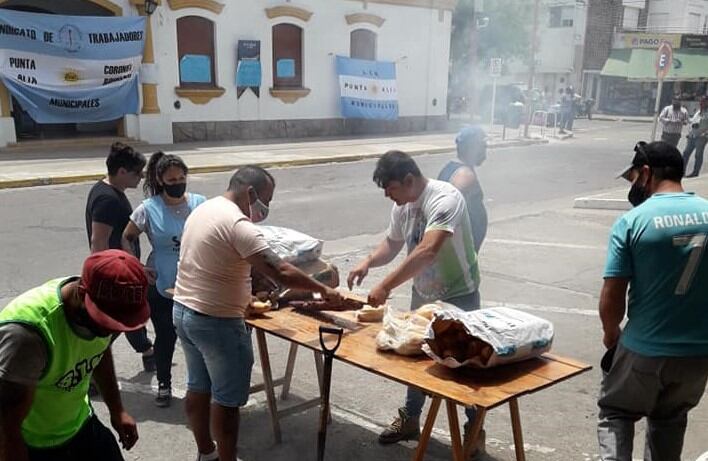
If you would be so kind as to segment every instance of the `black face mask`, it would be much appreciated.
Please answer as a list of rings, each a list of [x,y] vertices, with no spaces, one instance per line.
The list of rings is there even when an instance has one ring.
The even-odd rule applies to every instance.
[[[648,193],[646,185],[649,181],[649,178],[644,185],[640,185],[638,181],[642,178],[638,178],[632,185],[628,194],[628,201],[635,207],[640,205],[649,198],[650,194]]]
[[[166,184],[163,186],[166,193],[169,197],[176,198],[181,198],[184,194],[186,190],[187,184],[185,183],[178,183],[176,184]]]

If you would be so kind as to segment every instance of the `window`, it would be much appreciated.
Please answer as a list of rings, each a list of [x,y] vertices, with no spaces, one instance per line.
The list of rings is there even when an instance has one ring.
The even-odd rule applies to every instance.
[[[626,30],[637,30],[638,28],[640,13],[641,9],[634,7],[626,6],[624,9],[623,28]]]
[[[350,33],[350,58],[369,60],[373,61],[376,60],[376,49],[377,37],[376,33],[366,29],[356,29]]]
[[[302,88],[302,40],[303,32],[301,28],[295,25],[287,24],[279,24],[274,26],[272,30],[273,48],[273,83],[275,88]]]
[[[188,16],[177,19],[177,26],[178,56],[180,87],[215,87],[214,38],[214,23],[206,18],[195,16]]]
[[[549,7],[549,22],[548,24],[549,28],[573,27],[574,19],[575,7],[559,6],[555,6],[553,7]]]

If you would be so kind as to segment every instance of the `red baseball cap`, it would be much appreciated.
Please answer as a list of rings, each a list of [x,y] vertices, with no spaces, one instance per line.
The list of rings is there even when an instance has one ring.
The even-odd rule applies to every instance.
[[[80,284],[85,292],[85,304],[88,314],[96,324],[111,331],[120,332],[137,330],[143,326],[149,318],[149,306],[147,300],[148,281],[143,266],[137,258],[121,250],[105,250],[94,254],[87,258],[84,263]]]

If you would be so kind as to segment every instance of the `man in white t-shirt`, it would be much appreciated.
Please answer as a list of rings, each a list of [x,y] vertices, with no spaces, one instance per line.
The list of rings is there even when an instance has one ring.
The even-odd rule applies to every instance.
[[[373,177],[378,186],[384,189],[386,197],[395,202],[391,214],[391,220],[385,238],[371,254],[356,266],[348,276],[350,290],[356,282],[358,286],[367,275],[370,268],[383,266],[391,262],[405,245],[408,251],[408,257],[369,292],[369,304],[376,306],[385,303],[393,290],[413,278],[411,308],[415,309],[426,303],[441,300],[455,305],[465,310],[479,309],[480,301],[478,289],[480,277],[471,225],[463,196],[452,184],[424,177],[413,159],[405,153],[398,151],[389,151],[378,162]],[[379,437],[380,443],[392,443],[417,437],[420,432],[419,419],[425,399],[424,394],[417,389],[408,388],[405,408],[399,409],[399,416]],[[475,413],[473,408],[467,410],[468,417],[472,420]]]
[[[256,224],[267,217],[275,186],[274,178],[261,167],[245,166],[232,175],[227,192],[207,201],[192,211],[186,222],[182,238],[174,299],[173,320],[184,351],[187,368],[186,411],[199,452],[198,461],[235,460],[238,435],[239,408],[247,403],[253,358],[250,330],[244,323],[244,316],[251,299],[251,267],[285,286],[321,293],[327,299],[339,299],[338,292],[309,277],[294,266],[282,260],[272,251]]]

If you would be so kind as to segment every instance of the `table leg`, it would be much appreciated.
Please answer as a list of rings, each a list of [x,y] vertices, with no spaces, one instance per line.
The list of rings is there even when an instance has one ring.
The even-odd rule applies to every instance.
[[[276,443],[281,443],[281,434],[276,400],[273,383],[272,373],[265,334],[262,330],[256,328],[256,336],[260,359],[268,408],[270,415],[274,436]]]
[[[525,461],[525,455],[522,431],[518,401],[516,398],[512,398],[509,402],[515,450],[517,461]]]
[[[463,450],[460,432],[460,426],[458,417],[456,404],[452,401],[446,399],[446,405],[452,445],[453,461],[463,461]]]
[[[431,435],[434,423],[438,413],[441,402],[441,397],[433,397],[431,403],[426,419],[423,431],[421,435],[412,461],[423,461],[425,454]]]
[[[281,400],[287,400],[289,393],[291,383],[297,354],[298,346],[295,342],[291,342],[288,356],[284,378],[283,386],[281,392]]]
[[[471,427],[468,427],[467,432],[467,438],[463,451],[464,455],[464,459],[468,459],[476,445],[483,426],[486,413],[486,409],[477,407],[476,415]]]

